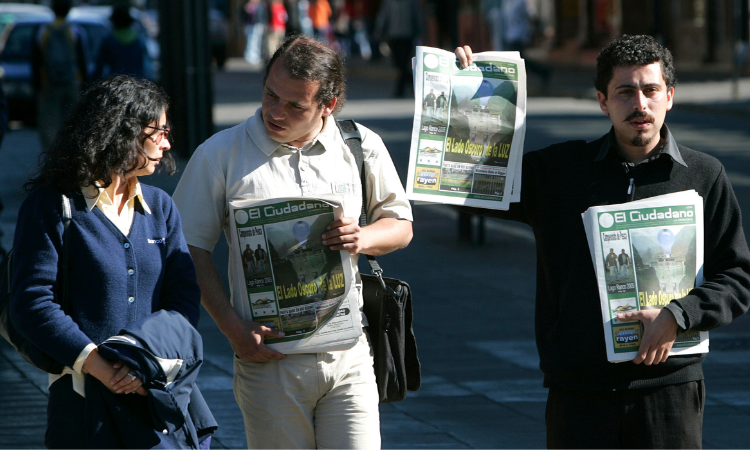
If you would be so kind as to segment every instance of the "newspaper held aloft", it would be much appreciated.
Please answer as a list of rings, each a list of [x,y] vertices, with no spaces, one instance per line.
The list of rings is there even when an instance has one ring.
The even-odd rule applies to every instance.
[[[608,361],[619,362],[635,359],[644,330],[639,321],[621,322],[616,316],[621,313],[649,309],[662,308],[673,300],[681,298],[703,282],[703,259],[704,239],[702,198],[694,191],[690,190],[622,204],[592,207],[582,214],[598,282]],[[708,352],[708,333],[689,330],[678,335],[669,355],[681,355]]]
[[[415,111],[406,191],[408,198],[418,201],[441,203],[507,210],[511,202],[520,202],[520,181],[523,146],[526,124],[526,75],[524,62],[518,52],[487,52],[474,54],[472,65],[462,70],[454,54],[440,49],[419,46],[415,60]]]
[[[354,283],[349,252],[333,250],[322,244],[322,235],[329,224],[342,215],[341,202],[336,200],[312,198],[279,198],[256,201],[229,201],[232,234],[231,263],[235,309],[243,318],[283,331],[285,337],[265,340],[267,346],[283,353],[312,353],[344,349],[352,346],[361,334],[361,318],[356,296],[347,296]]]

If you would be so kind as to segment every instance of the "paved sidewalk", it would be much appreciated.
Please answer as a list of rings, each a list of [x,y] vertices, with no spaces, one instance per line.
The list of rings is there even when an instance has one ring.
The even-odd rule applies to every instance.
[[[423,366],[423,388],[400,403],[381,405],[383,448],[544,448],[544,408],[547,392],[542,387],[534,341],[533,324],[535,254],[533,236],[527,227],[487,220],[487,240],[482,246],[461,245],[456,238],[456,213],[449,207],[432,205],[415,207],[415,239],[407,249],[378,259],[389,276],[407,279],[418,296],[415,303],[416,330]],[[705,367],[709,392],[705,424],[707,448],[750,448],[746,422],[750,419],[747,366],[750,361],[750,320],[742,319],[728,331],[712,334],[712,352]],[[24,362],[4,341],[0,341],[0,448],[43,448],[47,391],[45,375]],[[343,115],[363,121],[382,135],[404,180],[414,100],[390,100],[392,69],[360,62],[352,62],[349,81],[349,99]],[[199,328],[204,340],[206,359],[198,381],[220,425],[213,448],[242,448],[246,446],[241,416],[232,395],[232,352],[225,338],[204,311]],[[588,85],[592,75],[579,70],[561,69],[555,70],[550,89],[555,93],[586,99],[556,98],[529,98],[529,117],[560,135],[581,133],[586,124],[604,121]],[[11,244],[17,211],[23,199],[20,186],[35,166],[40,148],[35,129],[9,131],[0,151],[0,194],[7,208],[0,217],[0,227],[6,234],[1,243],[7,248]],[[239,60],[231,60],[227,72],[215,75],[217,129],[248,117],[258,105],[261,75]],[[742,102],[730,102],[730,81],[690,81],[678,86],[675,111],[714,111],[734,120],[750,113],[750,79],[741,80]],[[158,174],[143,181],[172,192],[180,175],[171,179]],[[226,267],[226,249],[218,245],[215,257],[221,267]],[[739,123],[733,142],[743,142],[746,132]],[[579,116],[583,120],[577,127],[564,120]],[[456,325],[446,325],[448,317],[461,318]],[[750,188],[737,174],[740,189]],[[740,174],[745,166],[729,167]],[[527,143],[539,137],[527,135]],[[741,154],[742,164],[750,164]]]

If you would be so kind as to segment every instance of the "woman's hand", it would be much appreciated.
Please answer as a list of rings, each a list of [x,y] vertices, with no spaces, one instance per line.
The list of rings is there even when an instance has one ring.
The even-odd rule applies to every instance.
[[[116,394],[127,394],[135,392],[144,396],[149,394],[142,386],[142,381],[136,375],[130,375],[130,368],[121,361],[113,363],[100,356],[95,348],[88,356],[82,368],[83,371],[91,375],[101,382],[112,392]]]
[[[121,361],[117,361],[112,367],[117,370],[114,376],[111,378],[110,383],[113,387],[113,391],[117,393],[122,393],[127,394],[135,392],[143,396],[147,395],[147,391],[142,386],[144,382],[134,374],[130,372],[130,368]]]

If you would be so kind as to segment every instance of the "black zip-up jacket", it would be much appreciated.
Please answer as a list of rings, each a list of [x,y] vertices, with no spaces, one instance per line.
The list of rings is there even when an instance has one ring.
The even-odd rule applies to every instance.
[[[630,362],[615,364],[607,361],[597,281],[585,233],[581,214],[592,206],[623,203],[669,193],[693,189],[702,197],[704,205],[704,283],[682,298],[673,301],[679,308],[671,307],[686,329],[709,330],[729,323],[747,310],[750,303],[750,257],[742,225],[740,208],[722,165],[715,158],[677,144],[665,124],[662,134],[666,142],[659,155],[633,167],[616,151],[614,131],[592,142],[570,141],[525,154],[523,164],[521,203],[512,204],[509,211],[470,209],[474,213],[527,223],[533,228],[537,247],[536,340],[546,387],[591,390],[631,389],[674,384],[703,379],[701,362],[706,355],[672,356],[664,363],[649,366]]]

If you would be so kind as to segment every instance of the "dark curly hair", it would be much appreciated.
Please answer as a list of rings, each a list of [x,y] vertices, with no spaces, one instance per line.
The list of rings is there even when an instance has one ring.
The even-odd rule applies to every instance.
[[[145,140],[158,131],[149,129],[150,133],[146,134],[145,127],[159,120],[161,116],[168,108],[168,97],[162,89],[150,81],[123,75],[116,75],[95,84],[85,91],[53,142],[50,149],[42,153],[38,170],[23,187],[27,192],[41,185],[51,186],[62,192],[68,192],[100,181],[105,188],[112,184],[112,174],[125,175],[145,167],[148,161],[144,146]],[[164,168],[171,175],[175,170],[175,164],[169,152],[165,152],[158,169]]]
[[[345,79],[344,60],[337,52],[318,40],[302,34],[295,34],[286,38],[275,52],[265,69],[264,84],[274,63],[279,60],[288,74],[293,78],[306,81],[319,82],[320,86],[315,98],[321,107],[330,102],[333,98],[337,98],[337,104],[333,112],[334,114],[340,111],[344,104],[346,90]]]
[[[606,97],[609,83],[616,67],[643,66],[657,62],[661,63],[662,74],[666,84],[667,88],[673,88],[677,84],[671,51],[658,43],[653,37],[646,35],[622,35],[611,42],[608,46],[603,49],[597,58],[597,75],[594,81],[596,89]]]

